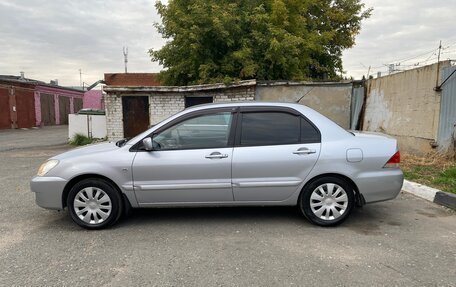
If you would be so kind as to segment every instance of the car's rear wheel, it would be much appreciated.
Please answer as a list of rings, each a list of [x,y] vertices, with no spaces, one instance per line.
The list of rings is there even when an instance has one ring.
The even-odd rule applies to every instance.
[[[119,218],[122,213],[122,203],[120,194],[110,183],[102,179],[85,179],[74,185],[70,191],[67,200],[67,204],[71,218],[75,223],[84,228],[89,229],[101,229],[109,226],[115,223]]]
[[[349,183],[342,179],[337,177],[322,177],[312,182],[305,187],[301,195],[300,202],[300,208],[305,217],[314,224],[322,226],[332,226],[340,224],[348,217],[352,210],[354,205],[355,199],[353,188]]]

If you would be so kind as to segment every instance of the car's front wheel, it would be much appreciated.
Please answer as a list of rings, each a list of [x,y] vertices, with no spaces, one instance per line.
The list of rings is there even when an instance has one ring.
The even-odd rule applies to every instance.
[[[322,226],[333,226],[342,223],[350,214],[353,208],[355,200],[353,189],[350,184],[341,178],[328,176],[320,178],[312,182],[305,187],[301,195],[300,202],[300,208],[305,217],[314,224]]]
[[[119,218],[122,212],[122,203],[120,194],[110,183],[102,179],[85,179],[74,185],[70,191],[67,200],[67,204],[71,218],[75,223],[84,228],[89,229],[102,229],[115,223]]]

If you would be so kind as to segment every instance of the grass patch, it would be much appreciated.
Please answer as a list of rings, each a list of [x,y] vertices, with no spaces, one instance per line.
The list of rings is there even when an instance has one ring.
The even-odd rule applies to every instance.
[[[70,145],[79,146],[81,146],[93,143],[94,141],[94,139],[89,138],[84,135],[80,134],[75,134],[71,140],[69,141]]]
[[[416,182],[439,189],[443,191],[454,193],[456,194],[456,160],[436,154],[432,154],[422,157],[413,156],[413,155],[404,154],[402,160],[401,167],[404,173],[406,179]]]

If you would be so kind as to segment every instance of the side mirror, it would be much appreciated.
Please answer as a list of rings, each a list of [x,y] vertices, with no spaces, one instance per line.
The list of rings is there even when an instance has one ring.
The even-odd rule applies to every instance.
[[[150,137],[148,137],[142,140],[143,144],[146,151],[152,151],[153,149],[152,138]]]

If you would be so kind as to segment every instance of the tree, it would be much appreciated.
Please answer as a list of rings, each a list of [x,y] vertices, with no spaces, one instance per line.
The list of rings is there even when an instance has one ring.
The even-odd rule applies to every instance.
[[[342,51],[353,46],[355,42],[355,36],[359,33],[362,20],[370,17],[371,9],[364,10],[364,5],[358,0],[169,0],[168,5],[157,2],[156,7],[162,20],[161,24],[154,24],[167,42],[160,50],[148,50],[153,61],[158,61],[164,68],[160,76],[163,82],[168,85],[182,85],[221,82],[255,78],[259,80],[309,80],[338,79],[343,72],[342,61]]]

